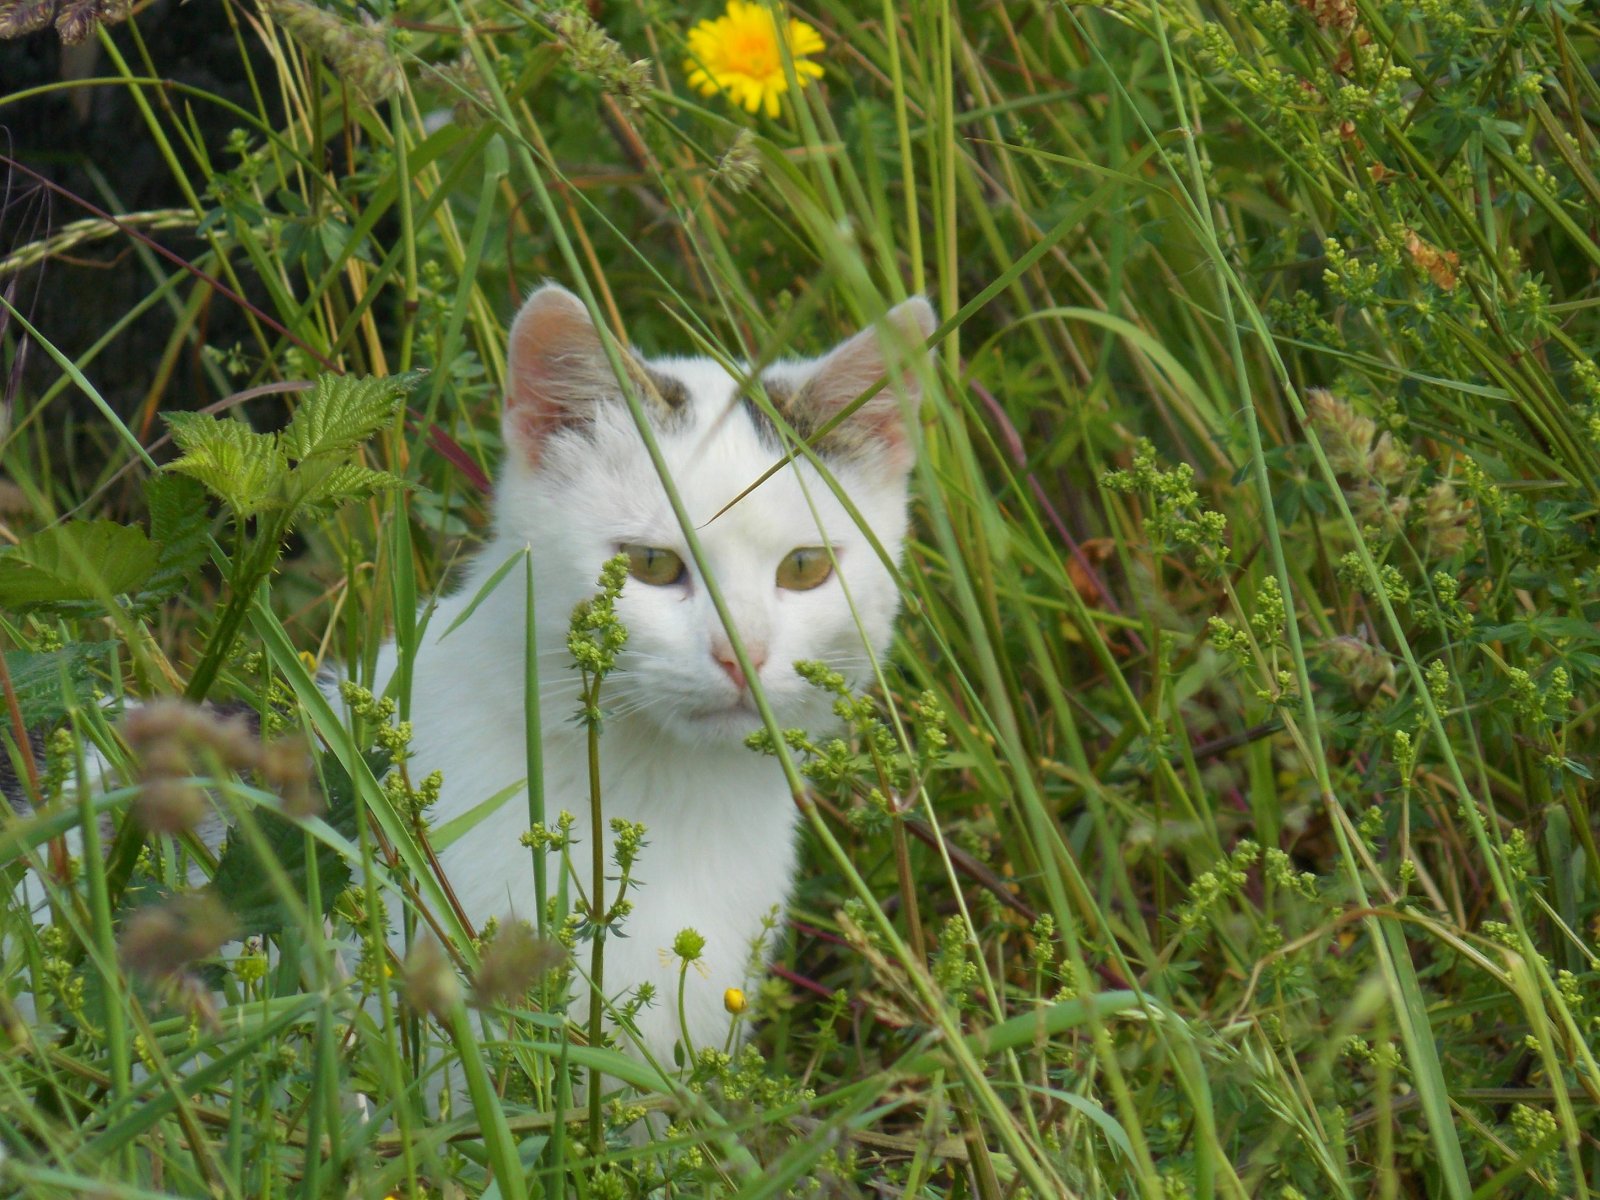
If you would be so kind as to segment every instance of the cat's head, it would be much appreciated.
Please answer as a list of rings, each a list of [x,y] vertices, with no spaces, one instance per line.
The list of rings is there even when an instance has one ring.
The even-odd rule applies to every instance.
[[[915,411],[919,388],[913,362],[936,323],[931,307],[919,296],[892,309],[878,329],[866,329],[817,359],[776,362],[761,375],[766,396],[785,425],[808,440],[861,518],[860,524],[813,465],[799,457],[750,490],[783,456],[783,443],[770,416],[738,388],[739,378],[709,358],[641,358],[624,352],[622,361],[751,666],[781,725],[814,727],[829,720],[830,701],[795,675],[796,660],[820,660],[856,680],[870,677],[868,649],[885,651],[899,600],[892,576],[861,526],[869,528],[891,561],[898,560],[906,530],[907,480],[914,453],[904,414]],[[529,297],[510,329],[508,395],[503,420],[507,457],[497,504],[499,536],[533,547],[542,655],[558,658],[572,605],[593,592],[599,566],[620,551],[631,555],[633,571],[617,606],[630,638],[604,691],[604,706],[619,715],[635,713],[688,743],[731,741],[759,727],[750,690],[588,313],[575,295],[548,284]],[[819,437],[825,424],[886,374],[888,363],[896,377],[856,411]],[[541,676],[558,680],[561,672],[546,663]]]

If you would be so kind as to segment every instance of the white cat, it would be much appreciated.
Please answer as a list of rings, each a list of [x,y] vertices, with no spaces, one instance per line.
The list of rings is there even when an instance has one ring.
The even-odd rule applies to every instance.
[[[534,918],[531,854],[518,840],[528,827],[524,725],[525,588],[522,569],[513,570],[459,627],[445,635],[507,558],[531,548],[535,587],[545,806],[551,824],[563,808],[576,814],[574,859],[588,888],[589,775],[585,729],[574,720],[579,680],[565,645],[573,606],[594,593],[599,567],[619,552],[630,554],[632,573],[616,606],[629,638],[603,688],[600,769],[605,815],[644,823],[647,843],[635,868],[634,909],[605,949],[605,994],[617,1000],[649,981],[658,999],[636,1019],[646,1051],[666,1066],[682,1033],[676,1000],[680,965],[664,953],[685,926],[704,936],[703,970],[688,971],[684,1015],[693,1046],[722,1046],[728,1033],[725,989],[748,986],[752,944],[769,913],[782,911],[796,874],[795,805],[777,761],[747,749],[743,739],[760,725],[751,694],[583,304],[563,287],[547,285],[532,293],[512,324],[503,428],[507,455],[495,498],[495,533],[453,596],[438,603],[416,654],[411,689],[414,777],[441,768],[445,786],[432,815],[436,828],[508,788],[511,797],[440,853],[443,869],[473,926],[507,912]],[[824,728],[833,722],[830,698],[797,677],[796,660],[820,660],[854,680],[870,678],[869,655],[886,651],[898,605],[897,587],[868,540],[812,464],[796,460],[722,512],[781,457],[783,448],[769,418],[738,390],[738,378],[709,358],[629,358],[627,367],[758,682],[782,727]],[[890,556],[899,557],[907,522],[907,476],[914,456],[901,411],[916,411],[916,371],[907,369],[814,447]],[[769,399],[791,427],[807,437],[886,373],[881,333],[869,328],[817,360],[777,362],[761,375]],[[920,296],[893,308],[881,330],[901,344],[887,361],[907,368],[936,323],[932,309]],[[392,644],[379,660],[380,685],[397,666]]]

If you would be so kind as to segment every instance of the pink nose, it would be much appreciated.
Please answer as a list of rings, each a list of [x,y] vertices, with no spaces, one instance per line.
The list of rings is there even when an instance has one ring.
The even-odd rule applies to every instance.
[[[717,639],[712,648],[712,656],[722,668],[738,690],[743,691],[747,683],[746,677],[730,645],[721,639]],[[751,668],[759,673],[767,658],[766,647],[746,642],[744,649]]]

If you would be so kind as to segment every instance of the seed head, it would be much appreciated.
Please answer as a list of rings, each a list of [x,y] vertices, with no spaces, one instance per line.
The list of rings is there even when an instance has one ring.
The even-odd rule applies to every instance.
[[[699,932],[691,927],[686,927],[677,934],[672,944],[672,953],[686,963],[692,963],[701,959],[707,941]]]
[[[1313,388],[1306,391],[1305,400],[1309,419],[1321,438],[1330,464],[1337,473],[1360,477],[1367,473],[1367,454],[1376,431],[1375,423],[1369,418],[1358,414],[1343,400],[1327,389]]]
[[[389,98],[400,91],[404,82],[404,74],[389,45],[383,28],[375,24],[358,24],[344,20],[304,0],[264,0],[267,9],[283,28],[305,48],[323,59],[334,73],[362,100],[373,103]]]
[[[427,1013],[442,1021],[447,1020],[461,1002],[462,992],[460,981],[438,941],[430,937],[415,942],[406,958],[402,970],[403,992],[407,1003],[415,1010]]]
[[[558,965],[565,957],[565,950],[557,943],[540,937],[527,921],[512,921],[501,927],[485,948],[473,982],[474,1000],[482,1006],[520,1002],[541,976]]]
[[[157,981],[172,977],[194,961],[214,953],[233,935],[236,925],[233,918],[221,901],[208,892],[189,892],[176,897],[169,901],[140,908],[126,919],[119,941],[119,957],[130,973],[150,981]]]

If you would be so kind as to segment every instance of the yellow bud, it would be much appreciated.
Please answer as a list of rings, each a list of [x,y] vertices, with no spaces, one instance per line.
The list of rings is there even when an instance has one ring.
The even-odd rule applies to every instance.
[[[743,991],[738,988],[730,988],[725,991],[723,999],[724,1006],[727,1012],[734,1015],[744,1012],[747,1007],[747,1000]]]

